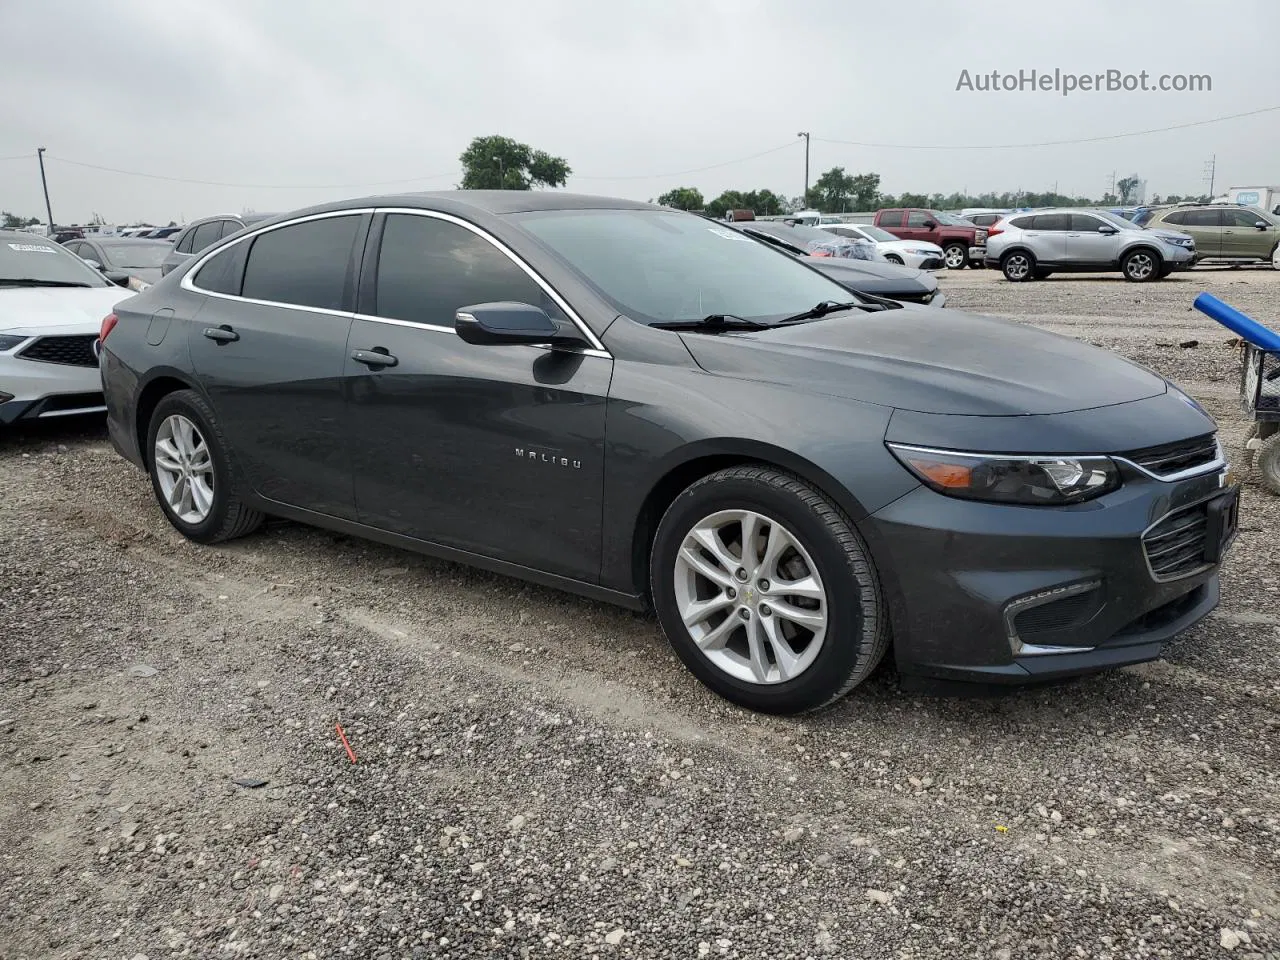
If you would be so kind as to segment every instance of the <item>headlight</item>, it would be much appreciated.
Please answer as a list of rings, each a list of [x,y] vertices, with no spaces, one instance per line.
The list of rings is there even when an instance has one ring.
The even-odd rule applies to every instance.
[[[1010,456],[943,451],[889,443],[889,448],[900,461],[929,487],[945,495],[967,499],[1033,505],[1060,505],[1088,500],[1118,488],[1120,484],[1119,472],[1113,461],[1103,456],[1044,455]]]
[[[913,249],[908,252],[914,255],[929,257],[937,255],[935,252],[927,249]]]
[[[1164,239],[1166,243],[1182,247],[1189,247],[1194,246],[1194,240],[1190,238],[1179,238],[1165,237]]]
[[[26,340],[28,337],[24,335],[6,335],[0,334],[0,353],[9,350]]]

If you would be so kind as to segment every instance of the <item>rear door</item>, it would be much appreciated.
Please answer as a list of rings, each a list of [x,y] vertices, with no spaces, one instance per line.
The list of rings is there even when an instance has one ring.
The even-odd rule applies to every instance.
[[[1118,253],[1117,232],[1099,232],[1104,228],[1115,228],[1100,218],[1087,213],[1064,214],[1048,215],[1060,218],[1065,218],[1069,221],[1062,243],[1064,261],[1079,266],[1089,266],[1108,267],[1115,263]],[[1037,216],[1036,221],[1042,220],[1042,216]]]
[[[1164,223],[1175,230],[1191,235],[1195,241],[1198,257],[1223,257],[1223,232],[1222,211],[1218,209],[1189,209],[1167,216]],[[1180,216],[1181,223],[1173,223],[1171,217]]]
[[[1247,209],[1219,210],[1223,221],[1221,254],[1226,257],[1256,257],[1269,259],[1276,242],[1276,228],[1257,211]]]
[[[598,581],[601,543],[605,407],[614,361],[601,349],[554,349],[526,345],[480,346],[466,343],[454,333],[454,315],[464,305],[505,300],[534,304],[560,319],[569,320],[564,303],[514,255],[478,229],[454,218],[424,212],[389,212],[375,224],[360,290],[360,311],[352,328],[345,374],[349,402],[356,499],[362,524],[582,580]],[[393,357],[394,366],[356,361],[354,354]]]
[[[346,413],[342,385],[347,339],[352,322],[357,265],[371,213],[347,212],[317,216],[273,228],[225,247],[182,282],[204,295],[205,303],[189,327],[190,352],[199,383],[212,404],[235,461],[255,491],[270,500],[347,520],[356,517],[346,434]]]
[[[876,217],[876,225],[892,233],[901,239],[905,234],[904,226],[906,210],[884,210]]]

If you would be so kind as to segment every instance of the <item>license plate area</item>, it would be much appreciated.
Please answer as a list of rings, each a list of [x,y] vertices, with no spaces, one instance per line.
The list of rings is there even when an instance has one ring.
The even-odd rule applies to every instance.
[[[1222,560],[1234,539],[1238,529],[1239,517],[1239,487],[1233,487],[1211,500],[1207,505],[1207,524],[1204,559],[1208,563],[1217,563]]]

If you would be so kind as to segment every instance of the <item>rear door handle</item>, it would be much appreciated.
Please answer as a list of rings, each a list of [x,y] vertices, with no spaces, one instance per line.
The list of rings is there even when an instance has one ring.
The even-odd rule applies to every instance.
[[[375,347],[370,350],[355,350],[350,355],[352,359],[373,369],[396,366],[399,360],[382,347]]]
[[[216,342],[224,343],[234,342],[240,339],[239,334],[234,331],[231,326],[224,324],[217,327],[204,328],[203,336]]]

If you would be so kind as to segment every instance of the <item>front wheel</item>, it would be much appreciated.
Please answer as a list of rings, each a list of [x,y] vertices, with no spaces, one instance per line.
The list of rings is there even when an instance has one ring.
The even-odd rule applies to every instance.
[[[888,625],[876,573],[868,552],[850,521],[829,499],[796,476],[762,465],[727,468],[697,481],[676,498],[661,520],[652,548],[650,574],[653,603],[667,638],[686,666],[715,693],[743,707],[787,715],[819,708],[840,698],[870,674],[883,655],[888,642]]]
[[[960,269],[964,267],[968,261],[968,249],[967,245],[959,243],[949,244],[943,248],[943,259],[948,269]]]
[[[234,486],[234,476],[225,442],[216,424],[214,413],[201,395],[193,390],[181,390],[164,396],[153,411],[148,432],[147,465],[156,497],[168,521],[187,538],[202,543],[215,543],[246,535],[262,524],[263,514],[243,504]]]
[[[900,266],[905,264],[903,260],[898,254],[886,254],[885,257],[886,261]]]
[[[1005,255],[1001,262],[1001,268],[1004,275],[1010,282],[1023,282],[1033,278],[1035,266],[1032,255],[1024,251],[1018,250]]]
[[[1122,273],[1129,282],[1146,282],[1159,277],[1162,266],[1157,255],[1150,250],[1140,249],[1131,252],[1125,256],[1121,264]]]

